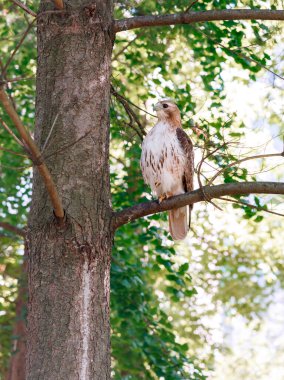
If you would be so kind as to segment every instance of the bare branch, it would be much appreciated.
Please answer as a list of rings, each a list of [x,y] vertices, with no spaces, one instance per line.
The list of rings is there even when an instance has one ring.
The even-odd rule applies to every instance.
[[[50,138],[55,125],[59,114],[57,114],[52,125],[46,140],[42,149],[41,153],[43,156],[43,153],[48,144]]]
[[[199,1],[197,0],[193,0],[190,4],[185,10],[184,12],[189,12],[189,10]]]
[[[3,148],[5,147],[0,146],[0,150],[10,153],[14,155],[19,156],[24,158],[28,158],[28,156],[14,151],[9,149]]]
[[[117,60],[118,57],[134,42],[142,33],[140,32],[141,33],[136,33],[138,34],[123,47],[114,55],[113,60]]]
[[[93,130],[89,130],[83,135],[74,141],[61,147],[57,150],[47,155],[44,155],[43,157],[45,160],[51,157],[56,154],[59,154],[67,149],[71,148],[73,146],[79,142],[80,141],[87,137],[92,131]]]
[[[248,206],[250,208],[255,209],[259,211],[262,211],[279,216],[280,216],[284,217],[284,214],[283,214],[269,210],[266,209],[261,206],[251,205],[253,204],[247,203],[239,200],[223,197],[221,197],[218,199],[233,203],[244,205],[244,206]]]
[[[4,121],[0,118],[0,122],[6,130],[13,138],[20,146],[24,147],[24,144],[23,143],[13,132]]]
[[[141,135],[139,130],[132,121],[132,119],[128,122],[122,121],[123,125],[124,125],[128,128],[126,129],[125,130],[125,135],[132,141],[135,135],[139,135],[138,136],[140,139],[142,143],[143,139],[143,136]],[[134,132],[133,134],[128,133],[127,130],[127,129],[131,128]]]
[[[143,140],[143,136],[147,135],[142,125],[139,120],[139,119],[128,103],[129,103],[127,99],[116,91],[112,85],[111,87],[111,92],[115,97],[122,105],[124,108],[130,120],[131,127],[132,125],[132,121],[134,121],[137,125],[139,128],[140,129],[136,129],[134,128],[141,140]]]
[[[202,156],[201,160],[197,166],[197,175],[198,183],[203,195],[205,201],[206,201],[210,202],[213,206],[222,211],[222,209],[209,198],[207,198],[207,196],[204,190],[204,188],[201,179],[201,170],[202,166],[206,159],[213,155],[214,153],[223,148],[231,142],[226,142],[219,146],[217,148],[210,152],[205,156],[205,149],[206,141],[204,141],[204,144]]]
[[[10,224],[6,222],[0,222],[0,228],[4,229],[18,235],[22,237],[25,237],[25,232],[24,230]]]
[[[264,69],[272,74],[282,80],[284,80],[284,77],[276,73],[272,70],[258,61],[250,57],[250,56],[237,51],[229,48],[221,43],[217,42],[216,40],[206,33],[204,33],[200,28],[196,28],[192,27],[196,30],[197,30],[207,38],[219,46],[224,50],[226,50],[233,54],[233,55],[238,56],[242,58],[246,59],[256,64],[260,67]]]
[[[22,3],[18,0],[9,0],[11,1],[15,4],[21,8],[26,12],[34,17],[38,16],[37,15],[37,14],[24,4]]]
[[[208,184],[209,185],[211,185],[216,178],[225,171],[229,168],[233,166],[249,160],[257,159],[262,158],[276,157],[280,157],[280,156],[284,157],[284,152],[281,153],[265,154],[246,157],[242,159],[235,161],[218,171],[210,180]]]
[[[136,105],[136,104],[132,102],[128,99],[127,99],[120,94],[119,94],[121,97],[125,99],[125,102],[126,100],[129,104],[138,109],[144,113],[145,113],[155,118],[157,118],[157,116],[140,107]],[[112,85],[111,90],[113,87],[113,90],[115,90],[113,86]]]
[[[197,189],[197,190],[184,194],[172,197],[159,204],[157,200],[141,203],[118,212],[115,212],[113,218],[113,227],[116,228],[144,216],[150,215],[195,203],[203,201],[204,199],[203,193],[201,189]],[[214,186],[205,186],[203,189],[209,199],[225,196],[256,194],[284,194],[284,183],[272,182],[245,182],[243,183],[233,183]]]
[[[29,80],[35,80],[35,77],[33,76],[29,77],[21,77],[7,78],[4,82],[4,83],[8,83],[17,82]]]
[[[19,167],[4,165],[0,163],[0,167],[3,168],[10,170],[19,171],[21,171],[32,168],[32,165],[23,166]]]
[[[22,123],[19,117],[11,103],[6,93],[2,87],[0,87],[0,100],[4,108],[16,127],[20,134],[22,139],[29,151],[31,158],[33,162],[37,167],[39,172],[42,177],[51,200],[54,210],[55,215],[61,222],[64,217],[64,212],[61,201],[58,194],[55,184],[48,169],[46,165],[43,161],[39,150],[37,146]]]
[[[64,7],[64,5],[63,0],[54,0],[54,2],[56,9],[62,10]]]
[[[131,105],[137,109],[155,118],[157,118],[157,116],[140,107],[136,105],[136,104],[132,102],[128,99],[125,98],[126,101]]]
[[[205,201],[211,202],[209,198],[207,198],[206,194],[205,194],[203,185],[201,179],[201,169],[206,157],[205,156],[205,147],[202,152],[202,157],[198,165],[197,166],[196,173],[197,171],[197,178],[199,186],[199,187],[201,190]],[[207,142],[204,142],[204,146],[206,143]],[[219,149],[218,147],[217,150]],[[212,203],[213,205],[213,202]]]
[[[6,75],[3,70],[4,69],[4,65],[2,60],[0,56],[0,65],[1,71],[0,86],[5,84],[7,82],[7,78]],[[15,109],[16,109],[16,105],[12,96],[10,92],[8,95]]]
[[[26,30],[23,34],[20,40],[15,48],[12,53],[4,67],[2,71],[2,74],[5,75],[8,67],[13,59],[14,56],[21,46],[29,32],[33,25],[36,19],[34,19],[28,26]]]
[[[230,20],[284,20],[284,10],[271,10],[249,9],[226,9],[222,10],[216,10],[193,12],[186,12],[178,14],[156,15],[139,16],[118,20],[115,21],[115,33],[132,29],[146,27],[161,26],[183,24],[188,24],[200,22]]]

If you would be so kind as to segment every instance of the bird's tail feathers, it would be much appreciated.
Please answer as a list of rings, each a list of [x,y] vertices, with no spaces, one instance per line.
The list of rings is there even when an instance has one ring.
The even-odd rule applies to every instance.
[[[187,234],[189,229],[188,218],[188,206],[187,206],[176,209],[170,210],[168,214],[169,214],[169,230],[173,240],[181,240],[185,238]],[[190,208],[189,213],[192,212]],[[190,222],[190,217],[189,219],[189,224]]]

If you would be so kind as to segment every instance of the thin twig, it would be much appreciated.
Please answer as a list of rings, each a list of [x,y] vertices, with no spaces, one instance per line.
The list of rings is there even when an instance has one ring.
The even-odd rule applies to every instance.
[[[82,136],[76,140],[69,144],[67,144],[63,146],[57,150],[47,155],[43,156],[43,157],[45,160],[51,157],[56,154],[58,154],[73,146],[83,139],[87,137],[92,131],[93,130],[89,130]]]
[[[264,208],[260,206],[252,205],[252,204],[237,200],[229,198],[223,197],[221,197],[218,199],[233,203],[239,204],[250,207],[250,208],[255,209],[257,210],[266,212],[272,214],[284,217],[284,214],[278,213],[270,210],[264,209]]]
[[[204,190],[204,186],[203,185],[200,177],[201,173],[201,170],[202,166],[206,159],[213,155],[215,152],[221,149],[230,143],[231,142],[225,142],[225,143],[215,149],[207,154],[208,155],[204,156],[205,151],[205,147],[203,151],[201,160],[197,166],[197,177],[199,185],[204,197],[204,200],[210,203],[215,207],[221,211],[223,210],[217,205],[210,199],[209,199]]]
[[[223,44],[218,42],[213,38],[199,28],[194,27],[192,26],[193,29],[197,30],[207,38],[222,48],[229,51],[234,55],[236,55],[240,57],[248,60],[255,63],[259,66],[261,67],[272,74],[281,79],[284,80],[284,77],[281,76],[270,69],[258,61],[252,58],[251,57],[239,52],[234,51],[236,50],[231,49],[228,47],[223,45]]]
[[[24,147],[24,144],[23,143],[13,132],[4,121],[0,118],[0,122],[6,130],[13,138],[17,143],[23,147]]]
[[[196,172],[197,170],[197,177],[199,186],[203,192],[203,185],[200,177],[201,169],[203,163],[205,159],[205,150],[203,146],[201,161],[200,159],[200,161],[197,166]],[[206,199],[206,195],[207,194],[203,193],[205,199]]]
[[[42,177],[53,206],[55,215],[60,223],[64,221],[64,211],[61,200],[52,177],[48,169],[41,156],[41,154],[37,146],[32,138],[22,123],[19,117],[11,103],[7,95],[2,86],[0,89],[0,100],[4,108],[16,127],[20,134],[23,141],[29,149],[30,157]]]
[[[37,15],[37,14],[24,4],[22,3],[18,0],[9,0],[21,8],[26,12],[34,17],[38,16]]]
[[[157,118],[157,116],[138,106],[134,103],[132,102],[128,99],[123,96],[124,95],[119,94],[119,96],[125,100],[127,102],[134,107],[138,109],[144,113],[145,113],[155,118]],[[112,85],[111,90],[112,88],[115,92],[116,91]]]
[[[20,40],[16,46],[8,60],[5,65],[2,71],[2,75],[5,75],[6,72],[8,67],[13,59],[13,58],[18,50],[21,46],[25,39],[32,27],[36,19],[34,19],[28,26],[26,30],[23,34]],[[14,1],[16,0],[12,0]]]
[[[0,86],[3,85],[7,82],[7,77],[5,72],[4,71],[4,64],[2,60],[1,61],[1,57],[0,60],[1,75],[0,82]],[[10,100],[12,103],[15,109],[16,109],[16,105],[14,100],[10,92],[8,95]]]
[[[110,158],[112,158],[112,159],[117,161],[118,162],[122,165],[123,165],[123,168],[125,166],[125,162],[120,158],[116,157],[112,154],[110,152]]]
[[[250,172],[246,174],[249,176],[254,176],[258,174],[261,174],[269,172],[276,169],[277,168],[284,165],[284,161],[283,163],[275,165],[271,167],[257,171],[258,172]]]
[[[0,167],[3,168],[10,170],[19,171],[21,171],[32,168],[32,165],[22,166],[18,167],[12,166],[4,165],[0,163]]]
[[[138,33],[137,33],[135,37],[131,40],[123,47],[114,55],[113,60],[115,60],[133,43],[142,33],[142,32]]]
[[[0,65],[1,73],[3,71],[4,65],[2,60],[0,57]],[[2,78],[1,77],[1,79],[2,79]]]
[[[22,81],[31,80],[35,80],[35,77],[33,76],[29,77],[23,77],[7,78],[5,81],[5,83],[9,83]]]
[[[4,222],[0,222],[0,226],[1,228],[14,233],[15,234],[16,234],[22,237],[25,237],[25,232],[24,230],[10,224],[11,223]]]
[[[140,132],[140,130],[136,127],[135,126],[133,122],[132,124],[132,118],[131,121],[128,123],[124,121],[123,120],[123,124],[130,128],[134,130],[135,133],[131,135],[132,134],[128,134],[126,132],[126,136],[127,135],[130,137],[130,140],[131,142],[135,135],[139,135],[137,136],[139,137],[141,141],[143,141],[143,137]]]
[[[125,98],[121,95],[111,86],[111,92],[120,103],[121,103],[125,110],[130,120],[131,126],[132,124],[133,119],[139,128],[139,132],[138,130],[137,132],[141,140],[143,140],[143,136],[147,135],[142,125],[139,120],[139,119],[135,113],[129,105],[129,103],[126,98]]]
[[[155,118],[157,118],[157,116],[140,107],[136,105],[136,104],[130,101],[130,100],[125,98],[128,103],[132,105],[132,106],[145,113]]]
[[[43,147],[41,151],[41,155],[43,155],[43,153],[48,144],[50,138],[55,125],[58,117],[59,115],[59,113],[56,114],[58,115],[56,115],[53,123],[50,130],[46,140]]]
[[[28,158],[28,156],[23,154],[21,154],[12,150],[8,149],[5,148],[0,146],[0,150],[3,151],[10,153],[14,155],[26,158]]]
[[[233,162],[220,170],[211,178],[208,184],[209,185],[211,185],[216,178],[225,171],[229,168],[237,164],[250,160],[263,158],[276,157],[284,156],[284,152],[281,153],[267,154],[258,155],[247,157],[244,158]]]
[[[190,5],[186,8],[184,12],[186,13],[190,11],[189,10],[199,1],[197,0],[193,0]]]
[[[249,56],[242,53],[236,52],[233,50],[226,47],[223,48],[231,51],[229,52],[233,52],[232,53],[250,61],[256,63],[256,64],[272,74],[282,80],[284,80],[284,77],[283,77],[272,70],[258,61],[254,59]]]

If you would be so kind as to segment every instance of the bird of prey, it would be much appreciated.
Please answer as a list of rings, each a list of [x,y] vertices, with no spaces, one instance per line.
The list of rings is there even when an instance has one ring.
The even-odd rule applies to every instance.
[[[142,144],[141,167],[144,180],[151,188],[152,192],[156,194],[160,202],[169,197],[193,191],[194,157],[193,146],[191,141],[182,128],[180,112],[177,106],[173,100],[167,99],[158,102],[154,108],[157,111],[158,121],[146,136]],[[186,237],[190,224],[191,205],[169,211],[169,230],[171,235],[174,240],[181,240]]]

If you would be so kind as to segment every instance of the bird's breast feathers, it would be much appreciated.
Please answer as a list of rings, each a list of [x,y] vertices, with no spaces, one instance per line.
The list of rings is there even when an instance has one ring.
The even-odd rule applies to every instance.
[[[183,193],[182,178],[186,161],[186,157],[177,137],[176,129],[163,122],[158,122],[152,129],[145,138],[142,146],[141,167],[143,175],[145,181],[158,196],[164,193]]]

